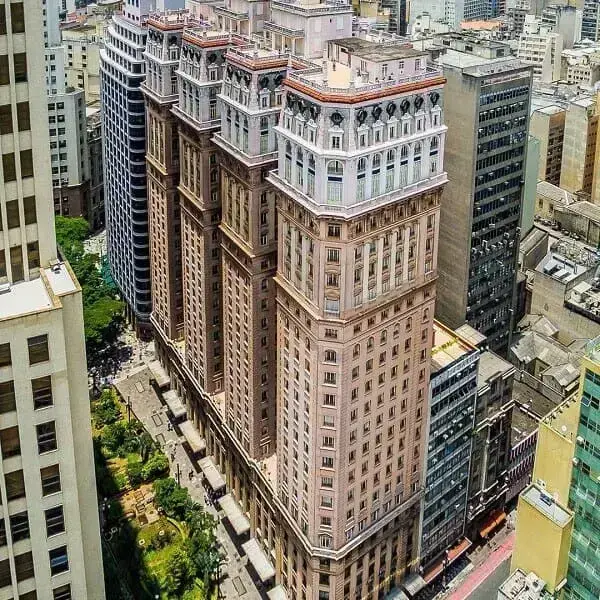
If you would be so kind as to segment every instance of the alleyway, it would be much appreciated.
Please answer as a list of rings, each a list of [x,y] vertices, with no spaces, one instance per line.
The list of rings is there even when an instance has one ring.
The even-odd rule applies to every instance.
[[[202,475],[190,459],[169,420],[167,410],[150,384],[151,372],[139,359],[152,359],[153,355],[141,346],[135,350],[131,361],[116,378],[114,383],[123,399],[130,402],[132,414],[141,421],[150,434],[161,446],[170,461],[170,475],[179,480],[182,486],[187,488],[193,500],[204,506],[206,510],[218,519],[217,511],[214,506],[206,504],[205,491],[202,482]],[[247,557],[241,557],[222,523],[218,523],[217,536],[226,554],[228,562],[224,569],[225,573],[221,580],[221,591],[223,599],[232,600],[240,598],[244,600],[253,600],[261,597],[245,567]]]

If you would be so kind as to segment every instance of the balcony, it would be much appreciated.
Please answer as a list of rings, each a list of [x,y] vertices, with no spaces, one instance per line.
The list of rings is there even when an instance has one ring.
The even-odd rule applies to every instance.
[[[265,21],[264,24],[264,29],[271,32],[280,34],[286,37],[293,38],[304,38],[305,33],[303,29],[294,29],[282,26],[272,21]]]
[[[233,20],[240,21],[249,20],[249,12],[237,12],[229,9],[223,6],[215,6],[213,10],[215,14],[220,15]]]

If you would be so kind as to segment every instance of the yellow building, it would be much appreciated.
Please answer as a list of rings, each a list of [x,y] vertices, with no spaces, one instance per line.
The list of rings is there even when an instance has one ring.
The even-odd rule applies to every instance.
[[[520,569],[527,573],[532,572],[545,581],[547,590],[551,593],[560,592],[566,581],[573,524],[573,512],[567,508],[580,408],[579,393],[577,398],[572,397],[561,404],[541,422],[538,434],[538,441],[532,483],[519,497],[516,536],[510,572]]]

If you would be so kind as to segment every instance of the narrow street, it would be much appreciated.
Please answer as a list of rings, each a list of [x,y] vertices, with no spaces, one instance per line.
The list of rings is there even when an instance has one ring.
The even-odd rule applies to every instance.
[[[227,558],[220,584],[222,598],[229,600],[240,598],[244,600],[255,600],[261,597],[245,566],[247,558],[239,553],[234,543],[219,518],[215,506],[208,504],[200,470],[192,461],[185,450],[167,415],[167,410],[150,384],[151,373],[146,363],[154,359],[153,345],[127,338],[126,343],[131,345],[133,350],[130,360],[123,364],[114,379],[114,384],[123,399],[130,402],[132,415],[142,422],[148,432],[160,445],[170,461],[170,475],[180,481],[180,485],[188,489],[192,499],[203,506],[205,510],[214,516],[218,521],[217,536]]]

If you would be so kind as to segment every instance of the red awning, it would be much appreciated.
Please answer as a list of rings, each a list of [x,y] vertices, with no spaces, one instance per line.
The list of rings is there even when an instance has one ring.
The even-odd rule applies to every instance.
[[[439,559],[431,568],[427,570],[423,576],[424,580],[429,584],[443,572],[444,568],[444,564],[447,558],[446,568],[467,551],[473,543],[469,539],[463,538],[460,542],[447,551],[447,556]]]
[[[492,531],[506,520],[506,513],[502,511],[497,511],[492,514],[484,526],[480,531],[480,536],[485,539]]]

